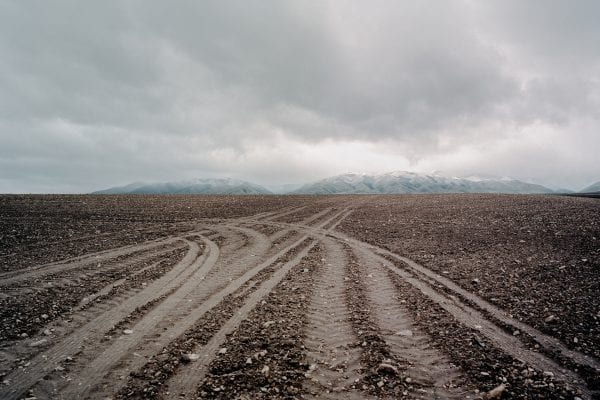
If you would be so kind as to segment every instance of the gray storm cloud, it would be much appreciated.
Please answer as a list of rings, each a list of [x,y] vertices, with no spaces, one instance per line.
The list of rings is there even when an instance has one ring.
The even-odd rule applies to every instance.
[[[596,1],[452,1],[448,2],[348,1],[257,1],[186,1],[38,2],[4,1],[0,6],[0,192],[79,192],[140,180],[164,180],[211,176],[233,176],[264,183],[299,182],[346,171],[398,169],[427,170],[440,169],[453,173],[479,173],[504,174],[577,189],[600,178],[597,150],[600,146],[600,7]]]

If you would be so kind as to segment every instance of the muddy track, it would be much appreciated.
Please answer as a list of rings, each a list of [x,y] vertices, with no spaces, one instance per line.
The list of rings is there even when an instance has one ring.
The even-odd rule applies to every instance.
[[[352,330],[349,320],[349,311],[345,301],[344,271],[346,260],[344,252],[341,246],[330,239],[325,239],[322,244],[326,253],[319,274],[316,278],[313,297],[308,308],[308,324],[305,342],[307,361],[310,365],[309,371],[305,385],[305,390],[316,398],[332,398],[361,399],[365,396],[357,390],[356,383],[361,379],[360,348],[356,345],[357,339]]]
[[[171,243],[152,248],[146,251],[136,251],[136,252],[110,259],[104,262],[94,262],[76,269],[77,270],[64,270],[41,275],[17,277],[20,278],[7,283],[7,286],[2,288],[3,292],[0,298],[10,296],[26,295],[38,291],[41,283],[42,289],[46,290],[52,288],[77,285],[81,282],[99,275],[105,275],[111,272],[120,271],[127,267],[143,262],[145,260],[155,258],[174,250],[184,248],[185,244],[182,240],[178,240]]]
[[[243,286],[264,269],[272,265],[281,257],[299,247],[309,238],[303,234],[291,244],[265,259],[258,257],[252,257],[254,262],[248,265],[253,266],[247,269],[242,275],[230,281],[223,289],[214,293],[218,283],[207,283],[199,293],[205,294],[207,291],[213,293],[209,297],[201,296],[188,302],[185,312],[178,311],[179,317],[168,321],[168,317],[162,321],[163,330],[158,329],[161,333],[146,342],[144,348],[135,348],[135,354],[143,357],[130,357],[122,366],[111,371],[111,377],[120,376],[120,371],[134,371],[140,368],[147,359],[160,352],[163,347],[173,340],[180,336],[204,315],[222,302],[226,297],[231,295]],[[114,385],[114,379],[106,378],[105,385],[111,382],[111,390],[113,391],[121,385]],[[342,216],[342,213],[337,213],[322,223],[323,225]],[[223,281],[223,274],[219,280]],[[257,231],[254,235],[259,235]]]
[[[66,316],[47,325],[57,327],[55,333],[22,341],[36,345],[15,360],[0,389],[0,399],[18,399],[27,394],[42,398],[102,398],[106,397],[169,398],[234,398],[243,393],[245,397],[286,398],[354,399],[377,398],[461,399],[474,394],[474,388],[489,390],[500,382],[508,383],[507,393],[549,393],[550,387],[563,396],[566,392],[586,399],[595,396],[583,371],[600,371],[598,360],[566,348],[561,342],[515,320],[474,293],[408,259],[381,248],[358,241],[334,230],[354,209],[338,205],[325,207],[321,204],[311,212],[306,206],[288,207],[239,219],[198,220],[195,233],[124,247],[0,276],[0,284],[13,285],[18,296],[28,292],[18,283],[55,278],[54,285],[67,287],[104,274],[110,277],[90,289],[89,295]],[[307,299],[290,303],[302,310],[266,308],[272,314],[260,314],[264,299],[290,299],[294,293],[282,284],[301,273],[310,273],[310,279],[295,277]],[[275,340],[269,328],[271,315],[297,315],[302,321],[296,334],[279,327],[273,330],[294,338],[293,342]],[[272,353],[284,356],[283,360],[244,355],[244,343],[255,334],[261,337],[257,343],[278,343]],[[480,369],[468,370],[482,360],[517,368],[518,380],[493,366],[496,377],[478,376]],[[160,270],[161,256],[184,244],[188,253]],[[473,360],[460,363],[460,352],[443,346],[445,342],[469,347]],[[316,245],[321,258],[311,260],[311,270],[300,271]],[[198,356],[193,362],[182,363],[180,349]],[[236,351],[230,356],[219,351],[226,344]],[[154,275],[143,287],[137,276]],[[131,271],[126,278],[111,274],[122,269]],[[133,268],[133,264],[149,259],[149,263]],[[126,286],[127,279],[138,282],[138,286]],[[244,385],[233,380],[243,374]],[[460,336],[447,331],[453,325]],[[261,387],[245,387],[259,381]],[[93,268],[101,259],[101,268]]]
[[[255,275],[285,253],[297,247],[307,238],[305,234],[264,261],[260,258],[270,250],[270,239],[252,229],[236,226],[221,225],[211,227],[217,236],[224,239],[223,248],[228,254],[219,258],[219,249],[213,242],[203,239],[209,246],[201,257],[199,246],[192,241],[185,241],[190,249],[182,261],[163,276],[140,291],[133,291],[110,302],[93,308],[98,315],[86,322],[85,314],[78,317],[81,321],[75,329],[31,359],[24,369],[14,371],[5,377],[8,384],[0,388],[0,396],[8,398],[18,398],[45,376],[63,365],[77,374],[53,373],[51,379],[35,389],[44,397],[76,398],[99,392],[89,392],[110,377],[121,376],[119,371],[128,372],[121,364],[134,369],[143,363],[143,359],[132,362],[122,358],[138,350],[148,354],[177,337],[199,318],[226,297],[245,284]],[[117,336],[105,342],[107,332],[119,321],[130,319],[136,312],[140,317],[126,334],[119,331],[113,332]],[[120,281],[104,286],[91,298],[98,297],[111,291]],[[328,224],[340,217],[344,213],[335,213],[318,226]],[[74,269],[82,265],[82,261],[64,265]],[[106,343],[99,352],[96,345],[100,343]],[[213,267],[220,260],[218,271]],[[280,213],[274,213],[272,217],[281,217]],[[155,332],[161,332],[157,339]],[[203,269],[199,264],[208,265]],[[155,341],[147,343],[150,338]]]
[[[407,259],[375,246],[367,244],[341,234],[312,227],[303,227],[297,224],[277,223],[283,226],[289,226],[306,233],[311,232],[315,235],[324,235],[343,241],[360,251],[370,252],[372,256],[389,270],[400,277],[443,308],[462,324],[470,328],[477,330],[498,348],[515,359],[522,360],[539,371],[549,373],[558,380],[574,387],[581,392],[584,397],[589,398],[592,394],[585,381],[577,370],[571,370],[560,364],[549,355],[538,352],[533,349],[517,335],[508,334],[503,327],[496,324],[481,312],[455,296],[450,295],[442,290],[436,289],[436,285],[448,283],[432,279],[433,272],[423,277],[425,268]],[[574,356],[571,360],[594,365],[596,361],[579,353],[568,350],[560,353],[564,357]],[[532,337],[545,337],[542,333],[528,326]],[[408,262],[414,267],[418,267],[420,275],[407,266]],[[397,265],[383,256],[383,254],[398,261]],[[475,299],[474,294],[465,291],[464,295]],[[596,379],[592,376],[592,382]]]
[[[121,336],[114,341],[111,346],[106,349],[82,370],[78,372],[77,376],[60,394],[65,398],[75,398],[83,396],[98,380],[106,375],[112,366],[116,363],[147,335],[153,332],[158,323],[187,295],[204,279],[219,257],[219,250],[215,243],[206,240],[208,248],[203,257],[196,260],[191,267],[194,271],[176,291],[153,309],[131,328],[132,332]]]
[[[190,399],[195,397],[196,389],[204,378],[209,365],[214,359],[226,336],[235,330],[263,298],[267,296],[271,291],[286,275],[292,268],[299,264],[302,260],[316,244],[314,241],[305,247],[291,260],[286,263],[276,270],[269,279],[259,285],[246,299],[242,307],[237,310],[233,317],[228,320],[206,345],[195,348],[192,352],[199,355],[198,361],[181,370],[169,383],[167,390],[175,394],[180,398]]]
[[[62,272],[100,263],[117,257],[131,254],[137,252],[147,251],[157,247],[174,243],[181,240],[179,237],[170,237],[137,245],[120,247],[115,249],[108,250],[76,258],[55,263],[38,266],[6,273],[0,275],[0,286],[8,286],[22,281],[34,279]]]
[[[120,320],[130,314],[137,308],[159,297],[173,288],[182,284],[193,271],[191,267],[200,254],[200,247],[196,243],[188,241],[189,250],[185,257],[174,267],[162,277],[149,285],[143,290],[85,324],[53,346],[39,354],[30,361],[28,367],[9,374],[4,378],[11,384],[0,387],[0,396],[4,399],[18,399],[30,388],[67,359],[77,353],[87,343],[94,343],[99,341],[115,322]]]
[[[362,270],[362,275],[360,281],[364,286],[367,299],[370,305],[375,324],[380,328],[382,338],[392,354],[406,366],[405,376],[410,378],[410,384],[418,386],[413,392],[414,397],[432,399],[464,399],[467,394],[467,390],[460,387],[463,380],[461,371],[454,365],[438,350],[434,347],[428,335],[421,331],[414,321],[406,307],[399,301],[396,289],[382,264],[368,252],[361,248],[355,248],[354,252]]]
[[[596,370],[600,373],[600,362],[592,357],[567,348],[566,346],[557,339],[549,336],[522,322],[510,317],[503,311],[483,299],[476,294],[468,291],[464,289],[449,279],[440,275],[409,259],[387,251],[379,250],[378,253],[392,257],[401,262],[413,272],[421,276],[423,280],[428,280],[434,284],[438,284],[443,285],[446,289],[475,306],[479,310],[488,313],[494,318],[515,330],[528,334],[540,345],[550,353],[555,352],[566,359],[570,360],[576,364],[587,366]]]

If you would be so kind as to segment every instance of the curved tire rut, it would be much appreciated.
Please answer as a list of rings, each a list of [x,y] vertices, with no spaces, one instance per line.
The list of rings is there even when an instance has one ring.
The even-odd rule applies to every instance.
[[[234,293],[266,268],[276,263],[278,259],[301,246],[310,237],[306,235],[300,235],[295,241],[284,248],[277,251],[272,255],[268,254],[266,259],[256,256],[255,252],[245,249],[246,259],[249,258],[247,265],[241,264],[246,267],[242,275],[232,280],[222,289],[214,293],[215,289],[214,284],[223,281],[223,274],[216,275],[217,281],[203,285],[204,289],[200,289],[199,293],[207,291],[213,293],[203,299],[199,298],[189,302],[185,312],[181,314],[181,318],[162,325],[164,329],[158,334],[147,340],[142,348],[136,348],[135,353],[138,357],[130,357],[127,362],[111,372],[113,378],[123,374],[118,371],[135,371],[142,367],[146,361],[157,354],[170,342],[175,340],[190,328],[208,312],[218,305],[228,296]],[[259,238],[257,245],[265,251],[270,248],[270,241],[264,242],[264,235],[250,229],[226,224],[227,229],[245,229],[247,233]],[[320,227],[342,218],[344,212],[337,212],[318,225]],[[115,379],[105,379],[105,385],[111,385],[110,391],[113,392],[123,385],[114,385]],[[231,258],[241,258],[233,256]]]
[[[213,242],[206,240],[208,248],[206,252],[192,264],[193,273],[189,275],[179,288],[149,312],[133,326],[130,333],[119,337],[108,347],[82,370],[78,371],[76,379],[72,380],[66,388],[62,390],[60,395],[65,398],[77,398],[84,397],[88,391],[100,381],[120,359],[129,353],[132,348],[148,334],[154,331],[156,327],[171,310],[202,281],[218,259],[219,249]]]
[[[114,324],[130,314],[137,308],[157,298],[183,283],[192,272],[191,267],[200,254],[200,248],[196,243],[187,241],[190,250],[181,261],[161,277],[133,296],[127,299],[116,307],[110,309],[81,326],[48,349],[40,353],[31,359],[27,368],[17,370],[9,374],[4,378],[11,384],[0,387],[0,398],[7,399],[18,399],[28,390],[67,358],[76,354],[88,343],[98,343],[103,336]]]
[[[197,388],[204,378],[209,365],[214,359],[220,346],[224,342],[227,335],[234,331],[256,306],[258,302],[268,295],[271,291],[286,275],[292,268],[299,264],[302,260],[316,244],[314,241],[303,249],[291,260],[286,263],[275,271],[272,276],[258,286],[245,300],[244,304],[237,310],[233,317],[228,320],[206,345],[197,347],[193,352],[199,355],[198,361],[180,369],[180,372],[173,377],[168,385],[168,390],[183,399],[190,399],[195,397]]]
[[[434,287],[439,284],[449,289],[456,289],[457,285],[448,280],[440,279],[435,279],[437,274],[406,258],[373,245],[365,243],[340,233],[318,228],[278,222],[279,226],[288,226],[306,233],[310,232],[318,236],[329,236],[349,244],[353,247],[369,252],[392,273],[396,274],[444,309],[462,324],[472,329],[476,329],[487,338],[498,348],[517,360],[522,360],[541,371],[550,372],[559,380],[577,388],[585,397],[591,397],[591,393],[587,385],[578,372],[566,368],[553,359],[546,355],[533,350],[517,336],[508,334],[504,329],[489,319],[480,311],[457,298]],[[577,363],[581,363],[595,367],[597,362],[589,357],[565,348],[560,342],[548,337],[548,341],[558,348],[562,347],[561,355]],[[532,332],[532,336],[544,338],[548,336],[528,326],[527,331]],[[383,257],[383,255],[390,257],[398,261],[402,266],[393,265],[391,261]],[[476,295],[463,290],[463,295],[471,299],[475,299]],[[485,306],[485,301],[479,298],[478,302]],[[497,310],[501,317],[503,312]]]
[[[131,245],[95,253],[74,259],[70,259],[55,263],[42,265],[7,273],[0,275],[0,286],[8,286],[20,282],[79,268],[116,258],[116,257],[125,256],[137,252],[147,251],[157,247],[174,243],[182,239],[179,237],[172,237],[135,245]]]

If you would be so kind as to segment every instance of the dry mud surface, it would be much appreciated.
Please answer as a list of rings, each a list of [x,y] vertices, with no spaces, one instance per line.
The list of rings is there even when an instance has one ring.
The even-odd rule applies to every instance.
[[[600,200],[570,197],[477,195],[415,195],[397,196],[0,196],[0,399],[150,398],[161,399],[600,399]]]

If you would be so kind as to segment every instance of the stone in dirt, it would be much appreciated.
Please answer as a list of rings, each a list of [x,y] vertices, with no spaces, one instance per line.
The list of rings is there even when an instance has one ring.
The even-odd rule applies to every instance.
[[[381,373],[398,374],[398,369],[394,366],[388,363],[380,363],[378,367],[377,368],[377,373]]]
[[[486,394],[485,398],[490,400],[495,399],[500,399],[502,395],[506,388],[506,384],[500,384],[500,385],[491,390]]]
[[[262,368],[261,373],[267,377],[269,376],[270,370],[269,366],[266,365]]]
[[[133,333],[133,330],[129,329],[124,329],[123,332],[123,334],[128,335]]]
[[[267,328],[276,323],[275,322],[275,321],[270,320],[270,321],[265,322],[263,325],[264,328]]]
[[[42,345],[46,343],[48,341],[45,339],[41,339],[41,340],[34,342],[33,342],[28,346],[33,347],[37,347]]]
[[[181,358],[183,362],[189,363],[190,362],[194,362],[198,360],[199,359],[199,355],[195,353],[184,353]]]
[[[550,316],[546,317],[544,321],[547,323],[551,323],[556,322],[557,318],[553,315],[548,315]]]

